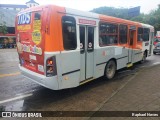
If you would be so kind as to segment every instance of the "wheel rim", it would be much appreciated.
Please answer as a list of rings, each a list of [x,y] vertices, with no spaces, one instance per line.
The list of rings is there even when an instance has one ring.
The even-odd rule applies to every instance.
[[[107,66],[106,73],[107,77],[111,79],[114,75],[115,73],[115,63],[112,61],[110,61]]]

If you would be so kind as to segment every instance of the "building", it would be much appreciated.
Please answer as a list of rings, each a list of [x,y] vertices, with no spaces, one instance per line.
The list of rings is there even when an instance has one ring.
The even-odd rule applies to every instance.
[[[29,7],[33,7],[39,5],[38,3],[33,0],[28,1],[30,2],[26,2],[26,6]]]
[[[7,4],[0,4],[0,28],[3,25],[7,26],[7,34],[3,35],[5,34],[0,33],[0,48],[4,48],[5,46],[5,48],[12,47],[10,48],[15,47],[15,39],[16,41],[15,32],[15,17],[18,12],[27,8],[32,7],[39,5],[38,3],[33,0],[31,0],[27,2],[26,3],[25,5]]]
[[[3,9],[14,10],[18,11],[23,10],[27,8],[32,7],[39,5],[38,3],[33,0],[31,0],[25,3],[27,4],[24,5],[20,5],[16,4],[18,5],[14,4],[0,4],[0,9]]]

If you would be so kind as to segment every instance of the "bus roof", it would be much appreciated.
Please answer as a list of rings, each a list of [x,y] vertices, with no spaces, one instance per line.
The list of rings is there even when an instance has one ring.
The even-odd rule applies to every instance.
[[[56,12],[60,12],[64,13],[62,12],[66,11],[64,12],[72,15],[76,15],[84,17],[86,17],[94,19],[98,19],[102,21],[111,21],[117,23],[117,22],[120,23],[134,25],[136,25],[149,28],[152,29],[154,29],[154,27],[150,25],[141,23],[139,22],[132,21],[124,19],[119,18],[106,15],[99,14],[91,12],[78,10],[64,7],[54,5],[50,4],[52,5],[45,5],[37,6],[29,8],[26,9],[19,12],[18,15],[23,13],[32,11],[43,10],[41,9],[46,7],[50,8],[54,8],[54,10],[58,11]]]

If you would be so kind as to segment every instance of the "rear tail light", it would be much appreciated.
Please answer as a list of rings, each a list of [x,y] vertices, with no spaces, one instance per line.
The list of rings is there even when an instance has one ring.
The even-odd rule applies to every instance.
[[[49,77],[57,75],[56,62],[55,56],[48,58],[46,62],[46,76]]]

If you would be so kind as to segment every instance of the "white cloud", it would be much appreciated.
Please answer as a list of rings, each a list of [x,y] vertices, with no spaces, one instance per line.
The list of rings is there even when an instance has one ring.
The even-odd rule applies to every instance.
[[[141,12],[147,13],[151,10],[156,9],[158,4],[160,4],[160,0],[153,0],[155,1],[151,0],[34,0],[37,2],[41,5],[46,4],[53,4],[57,5],[71,8],[85,11],[88,11],[101,6],[105,6],[118,7],[130,8],[132,7],[141,6]],[[0,4],[15,4],[15,1],[11,0],[4,1],[0,0]],[[24,4],[28,1],[30,0],[16,0],[16,4]]]

